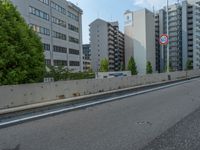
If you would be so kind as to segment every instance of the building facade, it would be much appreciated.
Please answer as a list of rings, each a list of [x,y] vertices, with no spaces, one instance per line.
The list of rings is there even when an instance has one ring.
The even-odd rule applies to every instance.
[[[169,40],[169,54],[170,68],[175,71],[180,70],[182,70],[182,23],[182,9],[180,4],[175,4],[168,7],[168,15],[169,23],[168,21]],[[156,41],[155,40],[156,44],[156,70],[159,72],[165,72],[167,68],[167,46],[165,45],[160,45],[159,40],[161,34],[167,34],[167,15],[166,8],[160,10],[159,11],[157,14],[155,14]]]
[[[179,3],[169,6],[168,9],[169,13],[168,17],[169,21],[168,23],[169,37],[169,54],[170,68],[174,71],[187,69],[187,63],[188,61],[192,61],[194,70],[195,69],[199,69],[200,67],[200,47],[199,43],[200,39],[199,33],[200,35],[200,0],[190,0],[186,1],[181,2],[183,3]],[[166,46],[162,46],[159,44],[159,40],[157,40],[161,34],[166,34],[167,32],[167,17],[166,8],[159,10],[159,12],[155,14],[155,23],[156,33],[155,31],[156,36],[156,64],[157,68],[156,68],[158,72],[163,72],[166,70],[167,54],[167,50]]]
[[[119,27],[118,22],[107,22],[101,19],[96,19],[95,21],[90,24],[90,43],[92,51],[91,54],[91,62],[93,71],[98,71],[100,68],[100,63],[102,59],[106,58],[109,62],[109,70],[112,71],[117,71],[122,70],[122,69],[124,65],[124,35],[120,30],[119,32]]]
[[[38,33],[41,38],[44,48],[44,52],[46,65],[57,66],[64,66],[70,70],[77,72],[83,70],[82,61],[82,10],[78,7],[71,3],[65,0],[24,0],[11,0],[16,7],[24,18],[27,23]]]
[[[146,74],[146,70],[147,62],[150,62],[152,66],[153,72],[155,72],[155,66],[156,68],[155,62],[156,58],[155,57],[155,31],[154,14],[148,10],[147,9],[143,9],[141,10],[133,12],[131,11],[126,11],[124,15],[125,17],[125,43],[126,47],[125,49],[126,67],[131,56],[133,56],[135,60],[137,68],[138,73],[141,74]]]
[[[91,49],[90,44],[83,44],[83,71],[85,71],[86,72],[91,70],[92,69],[91,66]]]
[[[184,1],[182,4],[182,35],[183,59],[183,69],[187,69],[186,68],[187,61],[192,61],[194,70],[195,69],[200,69],[200,0],[187,0],[189,1]]]

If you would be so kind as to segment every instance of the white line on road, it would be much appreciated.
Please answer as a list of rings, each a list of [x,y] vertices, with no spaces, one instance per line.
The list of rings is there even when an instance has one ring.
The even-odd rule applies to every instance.
[[[28,121],[34,119],[35,119],[52,115],[55,115],[61,113],[78,109],[87,107],[92,106],[99,104],[100,104],[113,101],[120,99],[121,99],[134,96],[151,92],[167,88],[179,85],[190,82],[198,80],[199,82],[199,79],[191,79],[193,80],[189,80],[180,82],[167,85],[159,87],[146,90],[129,94],[124,95],[111,98],[105,99],[106,100],[101,100],[94,102],[89,102],[84,104],[76,105],[78,106],[73,106],[71,107],[58,110],[50,111],[52,112],[42,113],[38,115],[33,115],[31,116],[18,119],[1,123],[0,124],[0,128],[3,127],[11,125],[20,123],[21,122]]]

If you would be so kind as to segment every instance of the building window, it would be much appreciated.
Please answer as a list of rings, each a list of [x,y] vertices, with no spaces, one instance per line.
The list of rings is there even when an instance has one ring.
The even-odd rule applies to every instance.
[[[67,66],[67,61],[65,60],[54,60],[54,66]]]
[[[65,15],[66,15],[66,9],[65,9],[57,4],[53,2],[51,2],[51,8],[52,8]]]
[[[79,55],[79,50],[71,49],[69,49],[69,54]]]
[[[45,59],[45,64],[49,66],[51,65],[51,60],[49,59]]]
[[[63,53],[67,53],[67,48],[54,45],[53,47],[53,51],[56,52]]]
[[[45,4],[49,5],[49,0],[38,0],[41,2]]]
[[[46,51],[50,51],[50,44],[43,43],[43,49]]]
[[[69,42],[70,42],[74,43],[79,44],[79,39],[77,39],[73,37],[69,36]]]
[[[69,11],[68,12],[68,17],[71,18],[76,21],[79,21],[79,16],[76,15]]]
[[[66,40],[66,35],[55,31],[52,31],[52,37],[64,40]]]
[[[48,20],[49,20],[49,15],[46,13],[42,11],[31,6],[29,6],[29,13],[37,16],[43,19]]]
[[[70,61],[69,64],[70,62],[70,66],[80,66],[80,62],[78,61]]]
[[[30,25],[35,32],[45,35],[50,36],[50,30],[46,28],[36,25],[32,24],[30,24]]]
[[[73,25],[69,24],[68,25],[68,29],[73,31],[79,33],[79,28]]]
[[[62,20],[52,16],[52,21],[53,23],[66,28],[66,22]]]

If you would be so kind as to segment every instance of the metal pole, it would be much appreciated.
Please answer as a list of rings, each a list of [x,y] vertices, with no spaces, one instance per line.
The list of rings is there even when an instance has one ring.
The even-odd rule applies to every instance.
[[[168,0],[166,0],[167,2],[166,1],[167,5],[166,9],[167,17],[167,34],[169,37],[169,18],[168,5]],[[169,60],[169,42],[167,45],[167,72],[169,72],[169,63],[170,65]]]

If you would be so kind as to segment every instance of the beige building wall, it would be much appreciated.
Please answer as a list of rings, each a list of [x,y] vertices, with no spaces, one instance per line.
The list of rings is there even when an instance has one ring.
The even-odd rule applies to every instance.
[[[141,9],[143,10],[135,11],[136,12],[127,11],[125,14],[125,46],[126,44],[125,53],[125,61],[127,65],[131,56],[133,56],[135,60],[137,66],[137,70],[139,74],[146,74],[146,65],[148,61],[151,62],[153,68],[153,72],[155,72],[155,28],[154,17],[153,13],[149,11],[146,9]],[[131,19],[129,18],[132,17]]]
[[[130,61],[131,55],[132,57],[134,53],[133,50],[133,12],[131,11],[126,11],[124,15],[125,19],[125,25],[124,32],[125,36],[124,34],[125,40],[125,65],[127,69],[128,63],[129,59]]]

